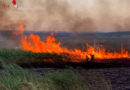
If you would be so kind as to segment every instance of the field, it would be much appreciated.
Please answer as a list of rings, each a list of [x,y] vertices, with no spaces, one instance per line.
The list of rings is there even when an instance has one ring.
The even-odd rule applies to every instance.
[[[105,60],[107,59],[101,60],[95,60],[92,62],[87,62],[86,60],[81,61],[80,59],[78,60],[82,62],[75,63],[77,62],[73,62],[73,59],[76,60],[73,58],[69,58],[68,55],[64,54],[59,55],[54,53],[35,53],[28,51],[21,50],[17,49],[0,49],[0,66],[2,66],[2,63],[7,64],[17,64],[23,67],[29,67],[27,68],[34,67],[38,68],[41,67],[46,67],[44,68],[50,67],[55,68],[53,67],[60,68],[65,68],[69,66],[76,68],[76,67],[93,68],[102,68],[119,67],[129,67],[130,63],[129,59],[121,58],[123,59],[113,59]]]
[[[63,56],[61,55],[45,53],[34,53],[21,50],[11,49],[0,49],[0,61],[1,65],[0,74],[0,90],[98,90],[100,87],[100,90],[112,90],[112,86],[110,80],[106,78],[103,74],[99,73],[96,71],[88,71],[87,69],[84,71],[80,71],[85,69],[80,68],[85,65],[90,65],[86,67],[88,68],[92,68],[96,65],[95,69],[97,69],[99,64],[95,63],[79,64],[75,64],[76,68],[75,69],[70,65],[72,64],[67,65],[59,71],[50,71],[54,69],[54,67],[49,70],[45,71],[45,70],[39,72],[43,74],[42,75],[32,70],[31,68],[35,68],[32,63],[36,63],[39,67],[39,63],[43,63],[43,64],[41,65],[47,65],[42,62],[47,61],[49,61],[50,65],[54,65],[52,64],[57,63],[56,65],[61,64],[61,63],[63,60]],[[31,66],[32,67],[27,68],[23,67],[26,65],[24,64],[27,64]],[[101,63],[100,65],[104,66],[102,67],[106,69],[106,65],[104,65]],[[44,67],[48,68],[50,67],[46,66]],[[111,64],[108,65],[111,66]]]
[[[20,36],[14,36],[11,31],[1,31],[0,34],[0,45],[1,43],[0,50],[0,90],[99,90],[100,87],[100,90],[112,90],[112,86],[110,81],[101,74],[96,72],[90,72],[86,70],[90,68],[104,68],[116,66],[121,67],[125,67],[130,65],[130,61],[129,64],[122,60],[119,64],[116,65],[115,62],[113,65],[111,62],[103,64],[103,63],[95,63],[93,62],[76,64],[78,63],[62,63],[65,61],[70,61],[72,60],[65,55],[60,55],[53,53],[35,53],[28,51],[24,51],[21,46],[20,41]],[[58,41],[62,42],[62,46],[65,47],[72,49],[70,48],[79,48],[83,50],[85,49],[85,46],[86,42],[93,46],[94,41],[96,41],[96,44],[102,44],[107,50],[114,51],[119,51],[122,44],[123,43],[124,48],[130,51],[129,43],[130,37],[130,32],[127,32],[119,33],[120,32],[112,33],[66,33],[58,32],[60,33],[55,35],[58,43]],[[35,65],[39,66],[37,68],[42,67],[47,67],[45,68],[52,67],[52,71],[55,66],[59,67],[63,70],[59,71],[55,71],[53,72],[47,71],[41,71],[42,75],[31,70],[27,70],[33,67],[33,68],[37,67]],[[40,36],[42,40],[46,40],[45,39],[46,36],[50,35],[51,32],[46,33],[36,32],[32,32]],[[78,73],[76,69],[82,70],[79,68],[84,68],[83,67],[87,68],[85,71],[81,72],[83,75],[79,73]],[[30,34],[30,32],[26,32],[26,34]],[[118,60],[114,61],[117,63]],[[53,68],[54,63],[55,65]],[[60,67],[63,66],[62,68]]]
[[[59,40],[61,42],[61,46],[66,47],[72,49],[72,48],[76,48],[85,49],[86,45],[86,43],[90,43],[88,44],[93,45],[94,43],[94,39],[96,44],[100,44],[104,46],[107,50],[109,50],[113,51],[114,50],[119,51],[121,47],[122,46],[129,51],[130,51],[130,32],[119,32],[103,33],[88,33],[82,32],[84,33],[79,33],[73,32],[75,33],[69,32],[59,32],[58,34],[54,34],[55,37],[58,43]],[[15,48],[22,49],[21,43],[20,42],[21,36],[17,36],[12,33],[16,31],[0,31],[0,48]],[[26,35],[28,35],[32,33],[36,34],[36,35],[40,36],[41,40],[45,40],[46,37],[52,33],[56,33],[54,32],[35,32],[31,31],[29,32],[25,32]],[[113,47],[114,45],[114,49]]]
[[[4,64],[3,63],[2,71],[0,73],[0,90],[93,90],[92,88],[96,88],[94,90],[98,90],[96,89],[100,88],[100,90],[113,90],[111,89],[111,85],[110,83],[106,78],[102,78],[102,75],[98,74],[99,73],[89,72],[85,74],[88,76],[82,76],[80,75],[72,69],[68,69],[58,72],[44,72],[44,76],[41,76],[35,72],[29,71],[30,70],[25,70],[19,66],[15,64],[8,65]],[[97,81],[94,80],[100,80],[100,83]],[[92,86],[96,84],[97,86],[95,87]],[[96,77],[95,75],[96,73]],[[96,83],[94,84],[92,83]]]
[[[34,53],[26,51],[13,49],[0,49],[0,61],[6,63],[10,64],[14,64],[18,63],[16,64],[29,63],[38,62],[47,61],[47,60],[51,62],[52,62],[56,60],[56,62],[59,61],[59,62],[62,61],[62,56],[60,55],[58,55],[54,53],[55,54],[45,53]],[[53,61],[52,60],[53,58]]]

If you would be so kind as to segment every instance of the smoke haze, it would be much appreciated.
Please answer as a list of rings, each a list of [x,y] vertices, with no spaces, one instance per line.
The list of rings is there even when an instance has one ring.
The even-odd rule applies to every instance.
[[[0,30],[18,30],[17,26],[21,23],[25,24],[24,25],[25,30],[42,31],[61,31],[84,32],[104,32],[123,31],[130,31],[130,0],[24,0],[17,2],[17,4],[21,3],[25,6],[24,7],[18,8],[2,8],[3,0],[0,0]],[[6,1],[10,1],[10,5],[11,4],[11,0]]]

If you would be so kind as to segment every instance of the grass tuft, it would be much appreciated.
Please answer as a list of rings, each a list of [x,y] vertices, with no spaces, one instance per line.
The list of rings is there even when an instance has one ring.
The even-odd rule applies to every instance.
[[[26,70],[25,70],[19,66],[15,64],[11,64],[9,65],[3,65],[3,69],[5,69],[1,71],[3,72],[0,72],[0,84],[1,82],[0,90],[88,90],[85,86],[85,85],[80,78],[76,73],[70,70],[66,70],[62,72],[49,72],[45,73],[45,77],[44,78],[39,75],[36,73]]]
[[[81,79],[80,76],[77,76],[79,75],[74,72],[70,70],[66,70],[62,72],[55,72],[53,73],[49,72],[45,73],[45,76],[50,79],[59,86],[60,86],[60,90],[89,90],[87,88]]]

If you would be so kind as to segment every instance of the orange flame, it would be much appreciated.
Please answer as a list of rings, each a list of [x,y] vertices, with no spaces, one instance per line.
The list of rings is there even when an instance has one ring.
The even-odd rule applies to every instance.
[[[61,42],[56,43],[56,39],[54,38],[53,34],[52,34],[46,38],[46,41],[41,41],[39,36],[37,35],[32,34],[28,36],[24,35],[25,36],[21,39],[21,43],[24,49],[24,50],[29,51],[31,51],[37,53],[56,53],[58,54],[67,53],[71,56],[69,57],[74,57],[78,59],[86,59],[86,56],[91,57],[92,53],[94,55],[95,59],[111,59],[126,58],[130,58],[129,53],[128,55],[128,51],[123,48],[122,47],[120,52],[112,52],[106,51],[106,49],[102,47],[103,48],[96,49],[92,46],[91,46],[88,44],[86,44],[87,49],[84,51],[81,50],[76,48],[74,49],[70,49],[62,47],[61,46]],[[19,28],[22,32],[24,29],[23,30],[23,26],[20,25]]]
[[[19,26],[19,30],[23,32],[24,30],[23,25],[21,23]]]

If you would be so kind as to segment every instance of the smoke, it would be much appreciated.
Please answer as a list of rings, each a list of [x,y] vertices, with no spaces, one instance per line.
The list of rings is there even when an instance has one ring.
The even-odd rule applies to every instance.
[[[13,31],[0,31],[0,48],[21,48],[20,43],[20,37],[19,36],[15,36],[13,35]]]
[[[46,31],[61,31],[84,32],[94,32],[98,31],[101,32],[124,31],[129,31],[130,29],[130,10],[129,12],[130,6],[130,0],[23,0],[17,3],[20,5],[21,3],[24,7],[16,8],[0,8],[0,30],[17,30],[18,28],[17,29],[18,24],[23,23],[24,25],[25,30]],[[2,5],[2,3],[6,3],[1,1],[0,5]],[[12,0],[7,0],[10,1]]]

